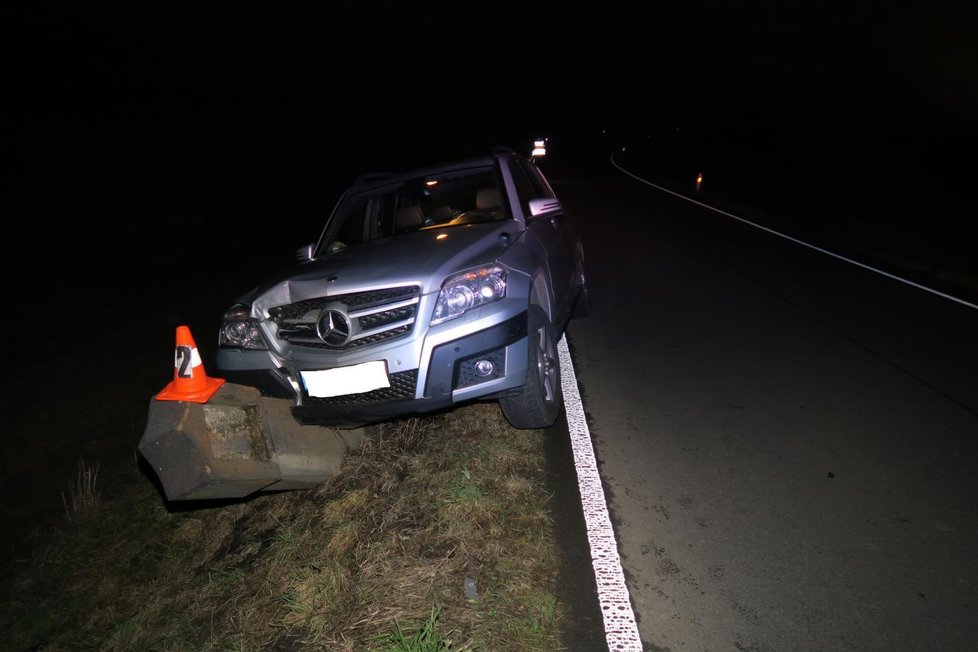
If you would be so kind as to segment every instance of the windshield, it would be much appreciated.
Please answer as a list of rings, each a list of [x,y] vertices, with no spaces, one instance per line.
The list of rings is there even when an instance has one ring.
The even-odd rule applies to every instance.
[[[336,210],[321,241],[319,253],[325,253],[371,241],[429,229],[498,221],[509,219],[509,211],[504,202],[497,173],[491,165],[450,171],[438,175],[415,177],[371,191],[348,196]]]

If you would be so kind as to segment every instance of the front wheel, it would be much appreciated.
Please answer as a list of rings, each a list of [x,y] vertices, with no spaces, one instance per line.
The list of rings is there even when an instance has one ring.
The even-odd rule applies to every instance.
[[[528,359],[529,365],[527,382],[521,394],[500,399],[500,405],[506,419],[513,427],[521,429],[540,429],[552,426],[563,409],[563,401],[559,363],[553,327],[543,310],[537,306],[532,306],[529,313],[528,334]]]

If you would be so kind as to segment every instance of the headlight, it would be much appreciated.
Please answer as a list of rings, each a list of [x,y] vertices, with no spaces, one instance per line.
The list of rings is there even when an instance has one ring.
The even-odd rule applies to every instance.
[[[469,309],[480,306],[505,297],[506,287],[506,271],[498,266],[487,266],[470,270],[451,276],[444,282],[436,303],[431,325],[434,325],[459,316]]]
[[[234,347],[246,349],[268,349],[261,334],[257,320],[249,318],[249,311],[247,307],[242,305],[235,305],[224,314],[222,325],[219,332],[219,346]]]

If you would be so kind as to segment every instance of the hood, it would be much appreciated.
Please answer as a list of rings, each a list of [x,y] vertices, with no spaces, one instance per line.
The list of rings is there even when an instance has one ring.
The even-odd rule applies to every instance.
[[[325,296],[332,296],[382,287],[416,284],[421,286],[423,294],[438,292],[447,276],[472,267],[493,262],[521,235],[519,222],[511,220],[497,223],[438,228],[372,241],[320,257],[293,267],[270,279],[243,298],[243,303],[252,303],[252,314],[256,316],[273,307]]]

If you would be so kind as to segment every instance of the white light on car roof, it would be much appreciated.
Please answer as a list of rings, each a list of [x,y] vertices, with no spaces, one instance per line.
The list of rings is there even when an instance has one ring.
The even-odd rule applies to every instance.
[[[425,186],[431,187],[435,186],[438,184],[438,180],[429,180],[425,182]]]
[[[545,148],[545,140],[535,140],[534,143],[534,147],[537,148]]]

